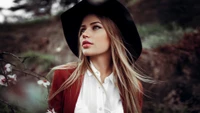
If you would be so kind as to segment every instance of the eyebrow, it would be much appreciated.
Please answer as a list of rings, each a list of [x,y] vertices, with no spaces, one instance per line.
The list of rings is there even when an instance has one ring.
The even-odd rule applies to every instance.
[[[97,21],[90,23],[90,25],[97,24],[97,23],[101,24],[101,22]],[[81,27],[85,27],[85,25],[81,25]]]

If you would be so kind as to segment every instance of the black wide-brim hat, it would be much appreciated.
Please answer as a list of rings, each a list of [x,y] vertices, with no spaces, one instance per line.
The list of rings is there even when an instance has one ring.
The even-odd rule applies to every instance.
[[[135,60],[137,60],[141,53],[142,49],[141,40],[134,22],[129,12],[119,1],[115,0],[104,0],[104,1],[100,3],[90,2],[91,1],[95,1],[95,0],[82,0],[82,1],[78,3],[74,6],[63,13],[61,15],[61,20],[65,37],[69,47],[73,53],[74,53],[77,57],[79,53],[78,42],[79,38],[78,35],[80,27],[81,24],[84,17],[89,14],[96,14],[98,15],[107,17],[111,19],[117,26],[121,32],[123,39],[124,44],[131,54],[132,55],[128,57],[132,57]],[[96,1],[100,1],[101,0],[97,0]]]

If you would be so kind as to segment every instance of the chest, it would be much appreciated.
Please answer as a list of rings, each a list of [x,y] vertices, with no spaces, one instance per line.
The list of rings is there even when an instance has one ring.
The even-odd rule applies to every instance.
[[[94,76],[89,76],[85,75],[83,80],[78,98],[75,108],[75,113],[123,113],[123,108],[118,88],[114,85],[113,81],[108,78],[105,78],[105,80],[103,84],[100,84],[100,83],[100,78],[97,77],[96,79]],[[97,79],[99,79],[98,81]]]

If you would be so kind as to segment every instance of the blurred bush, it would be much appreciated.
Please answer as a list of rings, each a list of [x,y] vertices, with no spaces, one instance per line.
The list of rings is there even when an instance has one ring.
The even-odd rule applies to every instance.
[[[141,0],[130,6],[129,7],[130,11],[131,11],[136,22],[141,24],[145,23],[154,22],[159,22],[163,24],[169,24],[174,23],[174,22],[183,27],[198,27],[200,24],[200,1],[198,0]]]
[[[144,105],[143,109],[144,113],[199,113],[200,109],[200,71],[199,73],[200,65],[200,29],[189,33],[185,33],[181,39],[175,44],[169,44],[163,45],[154,49],[144,49],[142,54],[138,62],[140,64],[141,64],[148,75],[153,76],[154,79],[160,81],[156,84],[144,84],[144,87],[146,95],[144,99]]]
[[[24,57],[26,58],[26,62],[24,64],[28,66],[29,67],[31,71],[42,74],[43,73],[45,73],[49,71],[51,67],[52,68],[55,64],[55,56],[45,53],[46,54],[36,51],[26,51],[28,52],[21,53],[21,55],[19,56]]]
[[[198,0],[156,0],[161,2],[160,3],[158,6],[158,16],[160,21],[165,24],[168,23],[175,22],[180,25],[184,27],[190,27],[190,26],[194,27],[198,27],[200,24],[200,1]]]
[[[183,36],[186,33],[192,32],[195,29],[191,28],[183,28],[177,25],[178,24],[173,24],[173,27],[168,28],[168,26],[164,26],[158,23],[151,23],[153,24],[149,24],[137,25],[138,31],[141,37],[142,41],[143,48],[147,49],[151,49],[156,48],[163,45],[168,44],[174,44],[178,42]]]

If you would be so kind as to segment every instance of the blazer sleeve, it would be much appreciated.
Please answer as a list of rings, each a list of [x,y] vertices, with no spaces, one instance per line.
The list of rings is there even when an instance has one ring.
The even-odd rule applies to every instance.
[[[50,109],[54,109],[56,113],[62,113],[63,111],[62,112],[63,108],[63,91],[60,92],[50,100],[48,100],[48,104]],[[65,80],[63,76],[63,74],[62,76],[59,70],[55,70],[53,77],[51,86],[50,90],[50,94],[49,97],[57,91]]]

